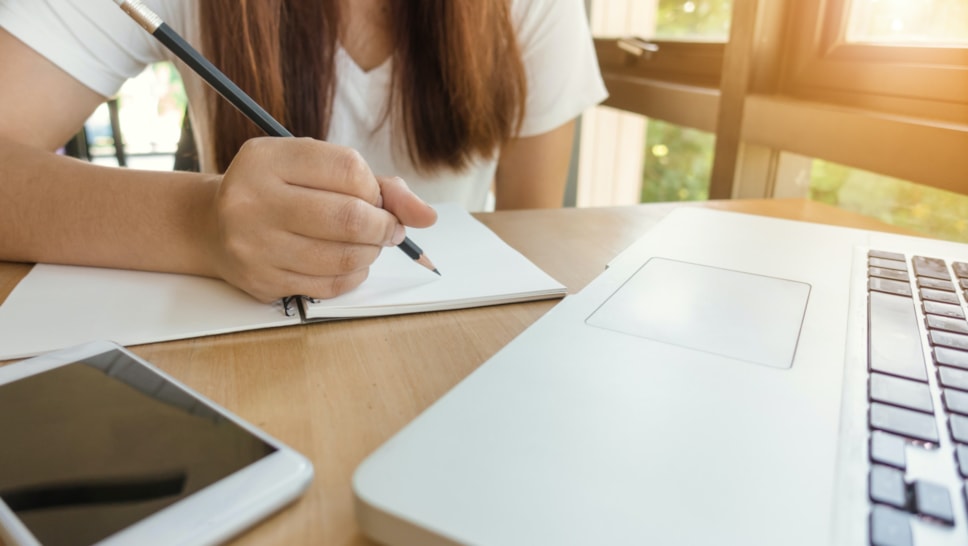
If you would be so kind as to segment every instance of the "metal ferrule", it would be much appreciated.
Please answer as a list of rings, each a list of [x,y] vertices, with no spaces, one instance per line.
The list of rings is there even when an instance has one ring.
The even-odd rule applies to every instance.
[[[164,22],[161,18],[147,7],[139,0],[115,0],[124,11],[141,26],[150,33],[154,33]]]

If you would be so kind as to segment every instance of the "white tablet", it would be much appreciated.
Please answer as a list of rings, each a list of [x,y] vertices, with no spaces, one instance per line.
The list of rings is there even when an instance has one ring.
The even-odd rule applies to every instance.
[[[309,460],[183,385],[115,343],[97,342],[0,367],[0,535],[11,545],[162,544],[209,544],[223,541],[298,497],[310,483],[314,471]]]

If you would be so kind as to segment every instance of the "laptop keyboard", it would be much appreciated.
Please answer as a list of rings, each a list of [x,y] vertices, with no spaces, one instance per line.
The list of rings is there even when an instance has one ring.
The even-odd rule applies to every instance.
[[[869,450],[871,462],[868,484],[871,503],[869,534],[872,546],[915,545],[914,525],[933,526],[926,535],[940,536],[947,543],[968,541],[968,530],[955,527],[956,521],[966,521],[966,514],[955,517],[954,507],[968,506],[968,502],[955,502],[956,495],[968,501],[966,485],[968,478],[968,323],[965,302],[968,297],[968,262],[949,262],[936,258],[871,250],[868,255],[869,352]],[[929,460],[932,471],[926,472],[923,463],[915,469],[909,459]],[[937,465],[948,465],[951,469],[938,469]]]

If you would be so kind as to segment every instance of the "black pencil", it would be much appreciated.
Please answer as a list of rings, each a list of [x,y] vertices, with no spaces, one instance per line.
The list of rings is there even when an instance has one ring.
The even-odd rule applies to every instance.
[[[139,0],[114,0],[127,14],[175,55],[184,62],[222,96],[270,136],[293,137],[292,133],[283,126],[160,18]],[[397,246],[417,263],[439,275],[440,273],[418,245],[407,237]]]

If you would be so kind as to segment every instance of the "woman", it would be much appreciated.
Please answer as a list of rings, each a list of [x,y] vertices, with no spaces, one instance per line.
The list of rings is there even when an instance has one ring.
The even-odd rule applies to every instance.
[[[483,209],[493,181],[497,208],[560,206],[573,131],[573,118],[604,96],[580,0],[290,0],[160,0],[146,4],[202,51],[295,134],[310,137],[298,139],[258,138],[259,132],[187,70],[183,71],[204,173],[154,173],[99,167],[54,155],[97,106],[148,63],[172,56],[108,0],[0,0],[0,112],[0,259],[92,265],[178,272],[220,277],[266,302],[294,293],[327,298],[357,287],[381,248],[402,241],[405,225],[421,227],[434,223],[435,213],[425,202],[458,201],[471,210]]]

